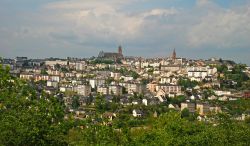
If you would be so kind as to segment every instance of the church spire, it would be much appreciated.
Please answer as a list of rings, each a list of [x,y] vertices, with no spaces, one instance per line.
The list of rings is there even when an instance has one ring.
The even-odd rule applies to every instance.
[[[174,48],[172,55],[172,60],[175,60],[176,58],[176,52]]]

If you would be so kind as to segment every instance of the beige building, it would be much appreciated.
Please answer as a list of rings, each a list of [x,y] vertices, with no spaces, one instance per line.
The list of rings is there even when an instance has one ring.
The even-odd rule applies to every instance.
[[[210,108],[209,104],[205,103],[197,103],[196,107],[196,111],[201,115],[205,115],[209,113],[210,112]]]
[[[104,95],[108,95],[109,93],[109,88],[107,86],[101,85],[97,87],[97,92]]]
[[[128,84],[128,94],[138,93],[139,94],[143,93],[144,89],[144,86],[142,84],[134,83],[130,83],[132,84]]]
[[[156,88],[157,84],[156,82],[152,82],[148,84],[147,85],[147,89],[151,92],[156,92]]]
[[[78,94],[81,95],[85,96],[89,96],[91,93],[91,86],[89,85],[78,85],[76,89]]]
[[[34,78],[34,74],[28,73],[21,73],[20,76],[21,79],[30,80]]]
[[[185,109],[186,107],[189,111],[190,112],[194,113],[195,111],[195,103],[185,102],[187,103],[181,103],[181,110]]]
[[[119,80],[121,76],[121,73],[115,72],[111,72],[110,76],[116,80]]]
[[[177,94],[181,94],[181,86],[168,84],[158,84],[156,87],[156,91],[159,91],[161,89],[165,91],[166,93],[167,94],[172,93]]]
[[[109,88],[109,94],[120,95],[122,95],[122,87],[118,85],[110,85]]]

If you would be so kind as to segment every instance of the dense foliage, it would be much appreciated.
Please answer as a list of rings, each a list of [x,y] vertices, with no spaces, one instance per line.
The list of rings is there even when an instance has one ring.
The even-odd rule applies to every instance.
[[[67,129],[63,120],[64,112],[63,108],[58,101],[58,100],[52,97],[47,98],[46,96],[42,95],[38,96],[38,93],[33,88],[33,87],[24,82],[12,77],[9,73],[8,69],[4,69],[0,66],[0,132],[0,145],[9,145],[7,146],[16,145],[66,145],[65,135],[67,134]]]

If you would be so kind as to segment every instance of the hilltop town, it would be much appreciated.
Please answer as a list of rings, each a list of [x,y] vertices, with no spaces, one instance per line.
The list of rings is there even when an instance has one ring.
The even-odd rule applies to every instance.
[[[11,74],[23,80],[28,80],[41,91],[43,91],[47,94],[55,96],[63,100],[67,108],[67,112],[74,114],[75,118],[80,118],[91,117],[96,111],[100,111],[111,119],[123,111],[122,109],[127,107],[131,108],[129,115],[136,117],[146,117],[152,114],[156,116],[162,112],[159,108],[162,106],[166,110],[171,109],[179,111],[186,109],[191,113],[198,113],[199,120],[206,120],[206,114],[222,112],[231,112],[219,103],[223,102],[239,100],[250,97],[249,87],[250,83],[249,78],[250,68],[241,64],[237,64],[233,61],[212,58],[207,60],[195,60],[183,58],[178,58],[174,48],[172,54],[165,58],[157,58],[125,57],[122,52],[122,47],[119,45],[117,53],[100,51],[98,57],[87,59],[70,58],[64,59],[55,58],[41,59],[29,59],[26,57],[16,57],[16,59],[2,59],[3,66],[9,66]],[[238,119],[244,119],[242,115],[249,115],[249,111],[242,111],[236,115]],[[153,111],[145,107],[156,107]],[[101,109],[97,104],[102,104]]]

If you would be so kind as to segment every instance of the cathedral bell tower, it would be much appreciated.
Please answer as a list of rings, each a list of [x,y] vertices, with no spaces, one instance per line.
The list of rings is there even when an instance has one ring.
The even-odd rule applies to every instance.
[[[176,60],[176,52],[174,48],[172,55],[172,60]]]
[[[118,48],[118,51],[119,55],[122,55],[122,49],[121,44]]]

